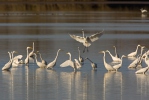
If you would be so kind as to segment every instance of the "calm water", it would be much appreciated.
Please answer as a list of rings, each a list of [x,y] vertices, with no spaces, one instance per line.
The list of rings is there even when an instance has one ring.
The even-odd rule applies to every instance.
[[[140,12],[46,12],[35,14],[37,13],[9,12],[11,13],[0,14],[0,46],[1,50],[0,55],[0,62],[1,69],[9,59],[7,51],[11,51],[16,50],[18,53],[23,55],[23,61],[26,57],[26,46],[32,46],[32,42],[36,43],[35,44],[35,51],[40,51],[43,58],[48,62],[52,61],[55,57],[56,53],[59,48],[64,50],[60,52],[57,62],[57,64],[53,70],[39,68],[35,63],[30,63],[28,67],[24,65],[21,65],[17,68],[13,68],[9,71],[0,71],[0,94],[1,100],[43,100],[47,99],[52,100],[127,100],[147,100],[149,97],[149,73],[146,73],[146,75],[136,75],[135,72],[138,69],[127,69],[128,65],[132,62],[132,60],[124,57],[122,67],[117,73],[113,72],[109,72],[104,68],[102,56],[104,55],[97,52],[104,50],[108,50],[114,55],[114,44],[117,48],[117,51],[120,56],[124,54],[125,55],[135,50],[137,45],[140,44],[148,47],[149,39],[149,34],[147,34],[149,31],[149,22],[147,14],[145,15],[140,14]],[[59,65],[69,58],[67,54],[66,56],[66,52],[71,52],[73,59],[78,57],[78,52],[77,47],[79,46],[81,50],[81,55],[84,57],[89,57],[92,61],[97,63],[98,67],[96,71],[92,70],[90,63],[86,60],[80,71],[74,72],[71,67],[62,68],[61,69]],[[82,53],[83,49],[83,45],[70,38],[69,34],[82,35],[81,30],[84,29],[86,35],[90,35],[94,33],[98,32],[104,29],[104,35],[97,41],[93,43],[89,49],[89,52]],[[111,57],[106,53],[106,60],[108,63],[112,63]],[[142,67],[146,67],[143,61]],[[138,54],[141,52],[139,47]]]

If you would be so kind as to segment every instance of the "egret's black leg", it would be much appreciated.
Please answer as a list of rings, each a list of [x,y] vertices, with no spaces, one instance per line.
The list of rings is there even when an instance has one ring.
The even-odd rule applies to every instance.
[[[86,47],[84,47],[83,54],[85,51]]]

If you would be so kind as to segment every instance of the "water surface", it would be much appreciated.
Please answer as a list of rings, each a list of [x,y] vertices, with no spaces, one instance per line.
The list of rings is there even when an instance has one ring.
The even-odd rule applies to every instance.
[[[1,89],[0,96],[2,100],[27,100],[47,99],[54,100],[97,100],[101,99],[104,100],[133,100],[131,99],[140,100],[147,100],[149,92],[149,74],[143,75],[136,75],[135,71],[139,69],[127,69],[128,65],[132,62],[132,60],[124,57],[122,68],[117,71],[119,72],[109,72],[104,68],[103,59],[102,60],[103,54],[99,54],[99,51],[105,50],[109,50],[114,55],[114,44],[117,48],[117,51],[120,56],[124,54],[125,55],[135,50],[138,44],[148,47],[149,40],[148,15],[143,15],[139,12],[45,12],[37,14],[31,13],[26,13],[23,15],[19,12],[12,12],[5,15],[1,14],[0,19],[0,44],[1,50],[0,55],[1,55],[0,59],[1,63],[0,62],[1,69],[9,59],[7,51],[11,51],[16,50],[18,53],[23,55],[23,61],[26,57],[26,46],[32,46],[33,41],[35,44],[35,51],[40,51],[43,57],[47,62],[51,62],[55,57],[58,49],[64,49],[60,53],[55,67],[53,70],[40,68],[34,63],[30,63],[28,67],[24,65],[21,65],[16,68],[13,68],[9,71],[0,71],[0,91]],[[74,72],[71,67],[61,68],[59,65],[69,58],[67,54],[66,56],[66,52],[70,51],[72,55],[72,59],[78,58],[78,45],[81,50],[81,54],[84,58],[89,57],[93,62],[97,63],[98,67],[96,71],[92,70],[91,66],[89,61],[85,61],[83,67],[78,71]],[[73,34],[82,36],[82,29],[84,30],[85,34],[89,36],[94,33],[102,31],[104,28],[104,33],[102,37],[91,45],[88,52],[83,53],[83,45],[74,40],[70,38],[69,34]],[[112,60],[108,53],[106,55],[106,61],[110,64]],[[146,67],[145,63],[143,62],[141,67]],[[141,52],[139,47],[138,54]]]

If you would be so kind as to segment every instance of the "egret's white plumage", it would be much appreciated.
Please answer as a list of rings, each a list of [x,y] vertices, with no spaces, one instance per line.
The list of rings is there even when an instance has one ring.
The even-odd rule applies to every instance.
[[[40,52],[38,51],[37,50],[37,54],[39,54],[42,64],[43,62],[46,66],[47,64],[48,63],[44,60],[43,59]]]
[[[141,11],[141,13],[147,13],[147,10],[142,8],[140,9]]]
[[[48,64],[47,63],[47,68],[49,68],[53,69],[53,68],[56,64],[57,58],[59,54],[59,53],[61,50],[62,49],[58,49],[56,56],[54,60]]]
[[[118,56],[116,46],[113,46],[115,50],[115,57],[119,58],[119,54]]]
[[[144,74],[148,71],[149,67],[147,65],[147,67],[139,69],[139,70],[134,73],[138,74]]]
[[[6,63],[2,69],[3,70],[9,70],[12,66],[12,61],[13,63],[12,58],[12,57],[10,52],[8,52],[10,60]]]
[[[97,68],[97,64],[92,61],[87,57],[88,58],[84,58],[90,61],[91,63],[92,68],[95,69]]]
[[[71,59],[71,53],[70,52],[66,53],[69,55],[69,60],[67,60],[60,65],[60,67],[68,67],[69,66],[73,68],[75,72],[76,70],[78,70],[76,69],[80,67],[76,66],[77,64],[74,63]],[[76,61],[76,63],[77,63],[77,62]]]
[[[36,63],[38,66],[38,67],[42,68],[46,68],[46,65],[43,63],[38,61],[37,58],[37,56],[34,52]]]
[[[113,56],[109,50],[106,50],[106,52],[108,52],[114,62],[121,62],[121,59],[117,57]]]
[[[21,60],[23,56],[24,55],[17,55],[19,56],[15,56],[13,59],[12,67],[13,66],[14,67],[18,67],[20,63],[19,60]]]
[[[33,44],[32,50],[29,54],[29,57],[32,57],[33,59],[34,55],[34,41]]]
[[[140,47],[140,45],[137,45],[137,47],[135,51],[128,54],[127,56],[130,57],[135,57],[136,56],[138,51],[138,47]]]
[[[116,69],[116,71],[120,68],[121,68],[123,60],[122,59],[122,58],[127,56],[123,55],[121,57],[121,62],[120,63],[113,66],[114,69]]]
[[[105,68],[109,71],[115,71],[115,70],[112,66],[107,63],[106,64],[105,55],[105,51],[102,51],[98,53],[103,53],[104,54],[103,59],[104,64]]]
[[[94,34],[93,35],[84,37],[84,36],[83,34],[83,37],[79,36],[73,35],[70,34],[70,37],[81,43],[83,43],[84,47],[85,45],[85,48],[87,48],[87,52],[88,51],[88,47],[92,44],[90,43],[93,42],[99,39],[99,37],[103,35],[103,31],[105,30],[102,31],[98,33]],[[85,49],[83,51],[84,53],[85,51]],[[84,33],[84,31],[82,32]]]

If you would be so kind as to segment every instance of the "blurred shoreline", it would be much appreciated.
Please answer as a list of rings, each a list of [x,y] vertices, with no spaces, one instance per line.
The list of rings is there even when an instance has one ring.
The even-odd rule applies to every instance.
[[[128,1],[130,2],[122,1],[98,1],[93,2],[87,1],[88,2],[78,1],[72,1],[68,2],[64,1],[56,1],[58,2],[50,1],[1,1],[0,4],[0,14],[1,12],[21,11],[29,11],[33,12],[48,11],[99,11],[97,10],[104,11],[117,10],[121,11],[126,10],[137,10],[141,8],[146,8],[147,10],[149,2],[135,1]]]

